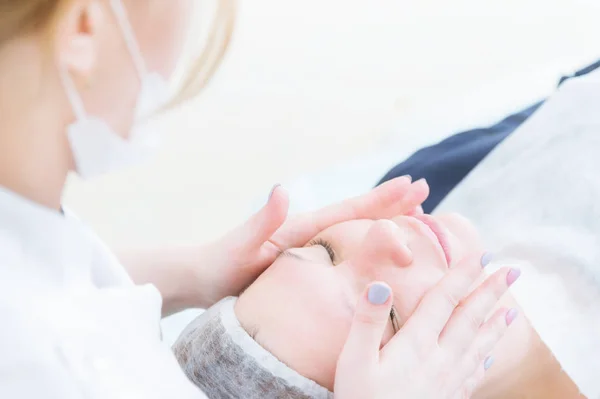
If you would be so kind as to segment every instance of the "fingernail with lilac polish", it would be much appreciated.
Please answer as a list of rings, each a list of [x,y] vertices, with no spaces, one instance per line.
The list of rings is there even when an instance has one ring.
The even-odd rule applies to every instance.
[[[521,275],[521,271],[519,269],[515,269],[513,268],[508,272],[506,280],[507,284],[509,287],[515,283],[520,276]]]
[[[490,264],[492,262],[493,258],[493,254],[489,252],[485,252],[481,258],[481,264],[482,268],[484,268]]]
[[[387,285],[380,283],[375,283],[369,288],[368,295],[368,299],[371,304],[376,305],[382,305],[387,301],[391,294],[391,290]]]
[[[506,313],[506,314],[505,318],[507,326],[510,326],[518,316],[519,313],[517,309],[513,308]]]
[[[278,184],[274,185],[270,192],[268,199],[267,203],[271,199],[274,193],[277,189],[277,188],[281,187],[281,184]]]
[[[484,369],[487,370],[492,367],[492,366],[494,363],[494,358],[493,356],[489,356],[485,359],[484,364]]]

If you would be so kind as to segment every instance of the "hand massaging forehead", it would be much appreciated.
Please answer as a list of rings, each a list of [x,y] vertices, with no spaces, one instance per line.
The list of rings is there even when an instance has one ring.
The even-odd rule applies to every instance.
[[[238,398],[253,399],[285,398],[294,399],[333,399],[333,394],[313,381],[304,377],[281,362],[256,342],[240,324],[234,312],[234,306],[237,298],[230,297],[223,300],[209,309],[188,325],[174,345],[173,349],[180,365],[189,379],[204,391],[210,399]]]

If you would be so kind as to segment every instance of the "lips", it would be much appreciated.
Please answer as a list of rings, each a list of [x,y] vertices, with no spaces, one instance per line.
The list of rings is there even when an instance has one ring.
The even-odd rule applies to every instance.
[[[413,215],[414,218],[420,221],[428,227],[433,233],[437,239],[445,256],[449,268],[451,264],[452,258],[451,254],[450,245],[447,235],[443,227],[438,223],[436,219],[429,215],[423,214],[418,215]]]

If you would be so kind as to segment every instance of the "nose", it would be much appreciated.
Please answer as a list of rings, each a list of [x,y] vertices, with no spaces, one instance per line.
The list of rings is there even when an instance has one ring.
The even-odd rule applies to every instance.
[[[402,231],[394,222],[387,220],[380,220],[373,223],[352,259],[350,261],[351,266],[362,275],[376,277],[377,273],[377,269],[383,266],[390,266],[405,267],[411,265],[413,258],[412,253],[407,245],[407,236]]]

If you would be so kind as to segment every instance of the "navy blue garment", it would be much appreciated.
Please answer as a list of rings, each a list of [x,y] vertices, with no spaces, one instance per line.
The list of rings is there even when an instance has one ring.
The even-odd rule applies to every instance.
[[[405,161],[397,165],[382,178],[378,185],[396,177],[410,174],[414,180],[426,178],[430,187],[430,195],[423,205],[425,213],[431,213],[448,194],[500,143],[516,130],[520,126],[542,105],[542,101],[510,116],[490,127],[471,130],[454,135],[432,146],[421,149],[415,153]],[[570,76],[564,77],[560,80],[559,85],[569,78],[584,75],[600,67],[600,60]]]

